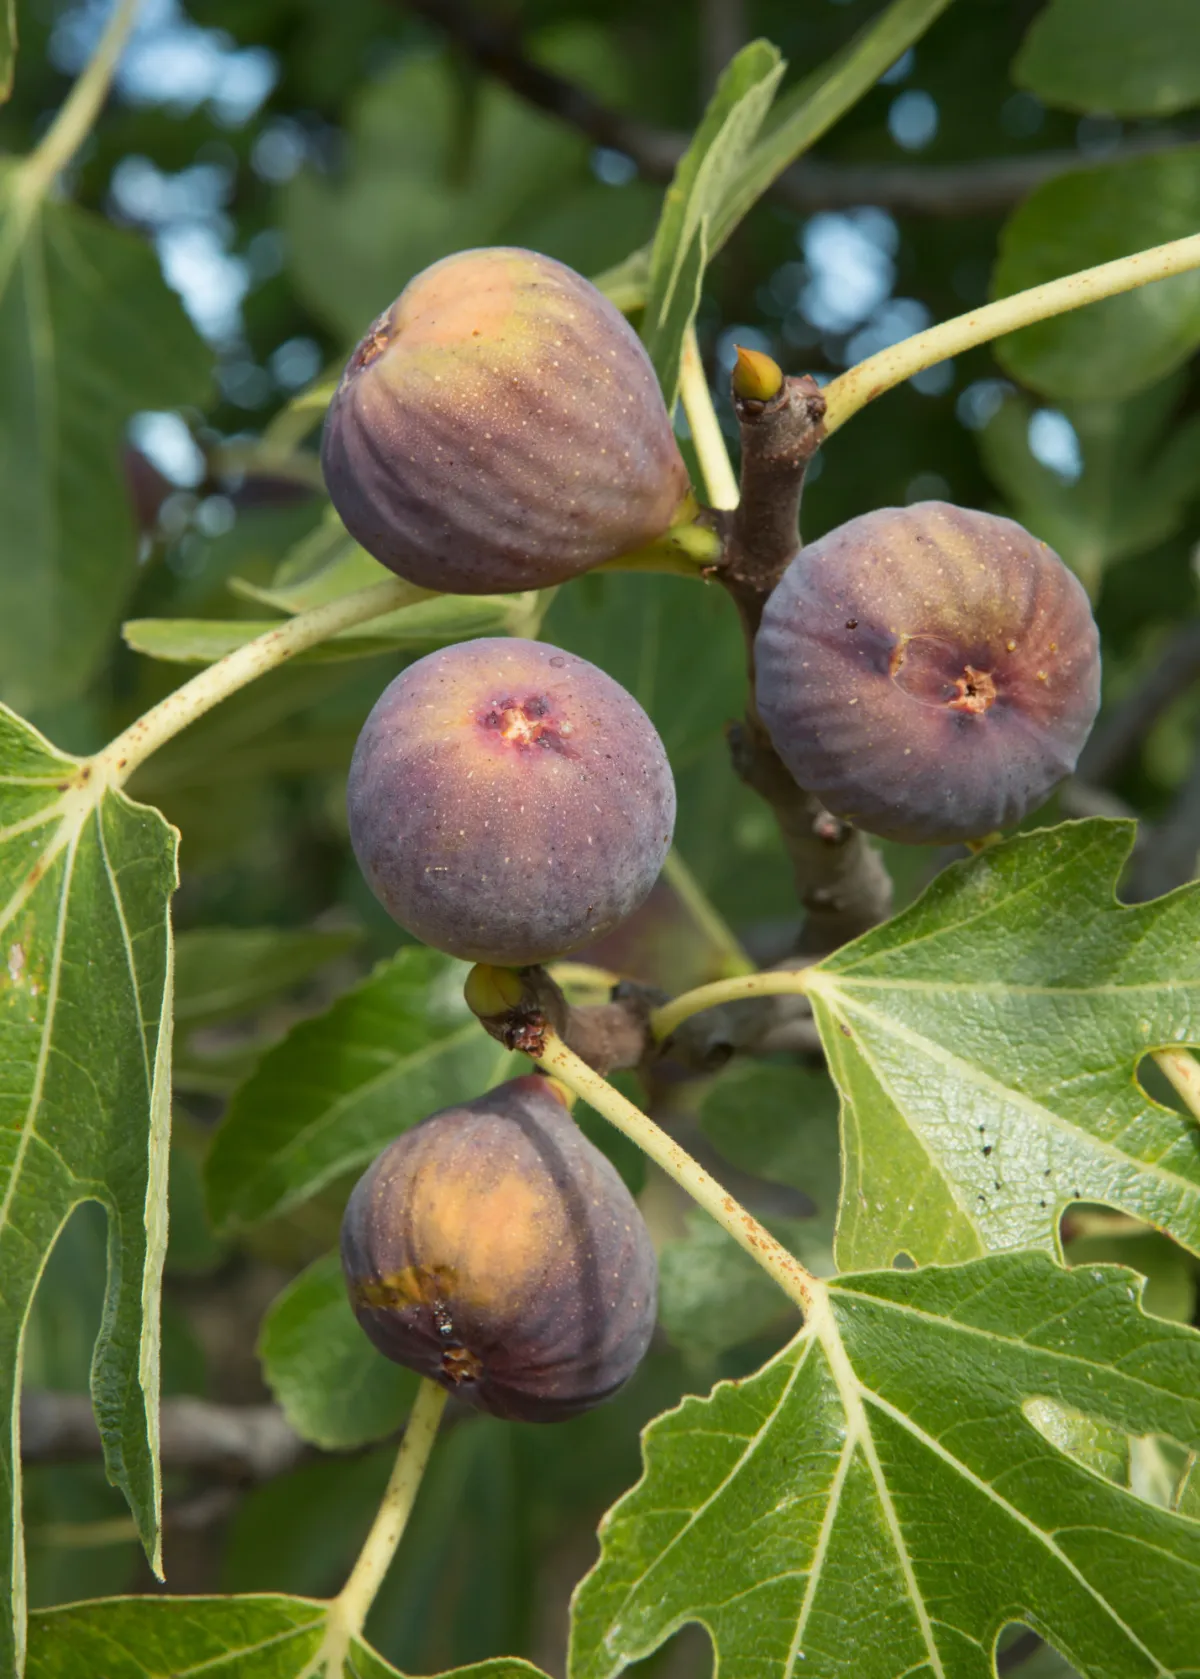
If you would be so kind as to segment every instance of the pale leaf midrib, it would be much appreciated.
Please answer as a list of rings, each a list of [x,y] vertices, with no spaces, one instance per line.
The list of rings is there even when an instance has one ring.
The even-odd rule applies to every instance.
[[[753,1434],[739,1436],[744,1442],[744,1448],[729,1469],[705,1499],[689,1513],[687,1520],[635,1579],[629,1583],[618,1606],[608,1615],[610,1625],[615,1625],[636,1593],[641,1589],[649,1575],[661,1567],[664,1560],[724,1492],[769,1436],[772,1423],[790,1395],[814,1345],[815,1337],[804,1330],[805,1344],[767,1417]],[[621,1519],[621,1507],[619,1503],[610,1513],[605,1523],[606,1528]],[[636,1486],[627,1497],[632,1497],[637,1490]],[[645,1519],[639,1514],[635,1519]]]
[[[819,1310],[814,1315],[813,1333],[820,1338],[850,1431],[860,1438],[910,1602],[936,1679],[947,1679],[928,1612],[908,1551],[903,1532],[875,1446],[870,1423],[862,1398],[864,1392],[842,1340],[839,1328],[830,1306],[830,1296],[827,1291],[821,1296]]]
[[[1014,1506],[988,1482],[971,1470],[901,1410],[876,1392],[858,1382],[860,1393],[933,1454],[941,1458],[951,1469],[993,1502],[1049,1552],[1124,1634],[1135,1649],[1153,1664],[1156,1675],[1171,1679],[1170,1675],[1071,1559],[1064,1553],[1053,1538]]]
[[[53,943],[44,1022],[29,1102],[21,1129],[9,1179],[0,1208],[0,1237],[7,1226],[11,1207],[21,1178],[24,1159],[38,1117],[56,1016],[65,933],[74,867],[74,858],[82,828],[82,824],[68,843],[68,862],[64,869],[55,936]]]
[[[853,1045],[855,1052],[867,1066],[885,1094],[891,1108],[899,1117],[905,1130],[925,1156],[933,1173],[942,1185],[948,1199],[980,1241],[982,1252],[987,1250],[978,1234],[977,1217],[959,1200],[956,1182],[949,1174],[942,1160],[934,1153],[931,1142],[908,1121],[904,1108],[892,1093],[890,1086],[875,1060],[861,1039],[855,1039]],[[861,1151],[862,1145],[861,1129],[857,1121],[857,1105],[849,1094],[843,1094],[842,1099],[855,1113]],[[839,1061],[844,1070],[846,1046],[839,1043]],[[842,1087],[843,1092],[849,1091],[850,1079],[844,1072]],[[832,1034],[839,1039],[841,1034]]]
[[[848,1310],[861,1303],[903,1314],[951,1333],[996,1343],[1007,1351],[1024,1352],[1065,1366],[1095,1372],[1096,1363],[1080,1354],[1043,1346],[1022,1336],[1004,1334],[915,1306],[908,1302],[890,1300],[872,1293],[841,1288],[835,1280],[827,1284],[831,1297],[839,1296],[846,1301]],[[1159,1387],[1142,1377],[1130,1374],[1115,1363],[1112,1368],[1122,1379],[1152,1395],[1158,1395],[1178,1403],[1187,1403],[1186,1397],[1168,1388]],[[1047,1323],[1062,1319],[1060,1311],[1041,1321]],[[1176,1338],[1168,1334],[1158,1337],[1162,1341],[1171,1341]],[[1155,1343],[1139,1343],[1138,1352]],[[1152,1321],[1143,1313],[1148,1326],[1153,1329]],[[1200,1412],[1200,1397],[1195,1402]],[[1200,1431],[1200,1415],[1196,1425]]]

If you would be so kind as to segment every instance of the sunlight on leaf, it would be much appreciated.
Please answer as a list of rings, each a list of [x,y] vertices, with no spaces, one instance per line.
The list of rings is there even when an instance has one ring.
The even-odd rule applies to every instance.
[[[32,1617],[27,1679],[178,1679],[181,1674],[203,1673],[205,1679],[319,1679],[313,1664],[325,1630],[328,1605],[321,1601],[272,1595],[238,1597],[117,1598],[40,1612]],[[457,1669],[443,1679],[546,1679],[540,1670],[519,1659],[501,1658]],[[399,1672],[362,1641],[355,1640],[343,1670],[347,1679],[403,1679]],[[341,1679],[322,1664],[320,1679]]]
[[[6,1304],[0,1346],[6,1415],[12,1416],[19,1389],[20,1336],[43,1265],[72,1208],[85,1199],[101,1201],[109,1218],[109,1289],[93,1366],[92,1391],[110,1479],[125,1492],[149,1556],[157,1557],[159,1494],[157,1460],[159,1287],[166,1240],[166,1190],[170,1107],[171,967],[168,903],[175,884],[175,834],[159,815],[97,781],[88,763],[62,754],[10,712],[0,710],[0,1057],[5,1064],[0,1155],[0,1284]],[[11,1499],[0,1542],[13,1611],[0,1620],[0,1668],[8,1672],[24,1611],[24,1574],[19,1530],[20,1466],[10,1453],[17,1440],[15,1425],[4,1433],[4,1471]]]
[[[952,1268],[841,1277],[800,1335],[756,1375],[684,1402],[645,1430],[643,1480],[603,1519],[601,1560],[576,1592],[571,1679],[608,1679],[692,1620],[708,1628],[724,1673],[816,1679],[992,1679],[994,1643],[1008,1622],[1030,1623],[1083,1672],[1118,1679],[1191,1672],[1200,1642],[1200,1528],[1107,1482],[1060,1451],[1025,1417],[1026,1402],[1043,1395],[1128,1433],[1160,1432],[1186,1445],[1200,1439],[1200,1335],[1141,1315],[1137,1278],[1114,1266],[1066,1272],[1041,1255],[1010,1255]]]
[[[966,1259],[990,1250],[1026,1247],[1057,1248],[1059,1218],[1069,1203],[1086,1199],[1120,1209],[1200,1252],[1200,1129],[1179,1114],[1148,1099],[1134,1076],[1141,1058],[1154,1047],[1200,1042],[1200,886],[1130,908],[1116,904],[1115,885],[1132,843],[1133,824],[1096,819],[1020,836],[946,870],[911,908],[813,969],[810,997],[841,1098],[845,1177],[835,1252],[844,1268],[888,1264],[903,1249],[919,1264]]]

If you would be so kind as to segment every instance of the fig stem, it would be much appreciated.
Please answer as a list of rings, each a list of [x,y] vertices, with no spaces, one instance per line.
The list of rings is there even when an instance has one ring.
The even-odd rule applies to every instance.
[[[863,406],[925,368],[1022,327],[1137,288],[1148,283],[1200,267],[1200,234],[1195,234],[1071,274],[1012,295],[911,336],[852,367],[825,387],[827,434],[832,434]]]
[[[804,995],[809,987],[805,971],[792,969],[777,969],[748,973],[716,981],[687,991],[651,1012],[649,1024],[652,1035],[661,1044],[686,1020],[703,1011],[721,1005],[754,998],[789,995]]]
[[[733,510],[739,504],[739,488],[715,409],[700,355],[694,327],[689,327],[684,339],[680,378],[680,394],[711,506],[719,510]]]
[[[639,1146],[719,1224],[808,1316],[824,1296],[823,1286],[733,1196],[646,1114],[623,1096],[568,1047],[556,1033],[547,1030],[537,1062]]]
[[[93,53],[39,144],[19,167],[19,194],[29,212],[40,202],[56,178],[69,163],[89,133],[106,99],[113,75],[136,16],[140,0],[117,0]]]
[[[331,1662],[335,1640],[343,1644],[343,1652],[359,1633],[391,1563],[406,1526],[427,1465],[447,1397],[446,1390],[428,1378],[422,1378],[389,1481],[367,1537],[345,1585],[329,1608],[329,1625],[323,1650],[326,1672],[341,1673]]]
[[[1169,1050],[1164,1049],[1154,1052],[1153,1059],[1195,1118],[1200,1122],[1200,1063],[1189,1049]]]
[[[413,587],[399,579],[389,579],[294,616],[242,646],[187,681],[135,721],[91,761],[94,769],[111,785],[121,786],[147,758],[214,706],[299,653],[317,645],[344,630],[410,603]]]

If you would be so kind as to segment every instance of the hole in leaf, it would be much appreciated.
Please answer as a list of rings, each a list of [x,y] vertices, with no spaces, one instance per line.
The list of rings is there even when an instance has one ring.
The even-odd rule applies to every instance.
[[[1186,1323],[1195,1321],[1197,1310],[1197,1270],[1193,1258],[1169,1237],[1116,1209],[1098,1203],[1078,1202],[1066,1209],[1059,1228],[1066,1264],[1074,1266],[1104,1263],[1126,1266],[1145,1279],[1141,1308],[1150,1315]]]
[[[905,1251],[899,1251],[893,1256],[892,1268],[899,1270],[911,1270],[916,1268],[916,1263],[912,1256]]]
[[[1028,1626],[1014,1622],[1002,1629],[996,1648],[996,1671],[1004,1679],[1010,1674],[1019,1675],[1019,1679],[1081,1679],[1077,1672],[1057,1651]]]
[[[1151,1052],[1146,1052],[1138,1063],[1135,1076],[1139,1089],[1148,1101],[1194,1121],[1181,1097],[1159,1067]],[[1200,1127],[1196,1128],[1197,1151],[1200,1152]],[[1181,1048],[1186,1046],[1161,1046],[1168,1048]]]
[[[1183,1498],[1190,1496],[1191,1457],[1187,1450],[1171,1439],[1157,1435],[1131,1436],[1113,1424],[1042,1395],[1024,1401],[1024,1416],[1043,1437],[1074,1462],[1145,1501],[1167,1509],[1178,1508]]]
[[[648,1657],[627,1667],[624,1671],[635,1679],[709,1679],[715,1669],[712,1646],[706,1629],[694,1623],[683,1627]]]

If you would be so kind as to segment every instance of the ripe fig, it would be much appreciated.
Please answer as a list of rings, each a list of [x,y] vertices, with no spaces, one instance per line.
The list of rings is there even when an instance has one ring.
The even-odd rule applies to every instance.
[[[325,479],[335,507],[353,538],[384,565],[421,587],[464,594],[516,591],[556,584],[657,538],[668,528],[688,491],[688,478],[651,363],[625,318],[595,287],[561,263],[521,248],[470,250],[445,258],[416,276],[370,329],[348,363],[326,418],[322,452]]]
[[[562,955],[619,924],[650,892],[669,847],[675,815],[675,790],[664,748],[649,718],[631,695],[596,666],[545,643],[488,637],[437,651],[409,666],[384,692],[364,724],[350,767],[348,802],[351,841],[366,879],[392,918],[429,945],[476,962],[518,967]]]
[[[1023,819],[1072,770],[1099,708],[1099,639],[1083,587],[1052,550],[1009,519],[940,502],[876,510],[849,521],[798,553],[767,603],[755,645],[758,710],[780,757],[799,785],[814,793],[835,813],[882,837],[909,842],[945,843],[976,838]]]
[[[615,1168],[581,1133],[550,1080],[534,1075],[513,1080],[462,1106],[442,1109],[389,1145],[360,1180],[349,1199],[342,1227],[342,1258],[352,1309],[369,1338],[386,1356],[431,1378],[481,1410],[530,1422],[564,1419],[608,1399],[632,1374],[646,1351],[656,1318],[657,1273],[653,1248],[641,1214]]]

